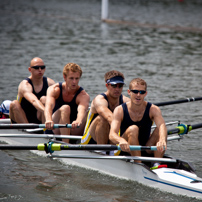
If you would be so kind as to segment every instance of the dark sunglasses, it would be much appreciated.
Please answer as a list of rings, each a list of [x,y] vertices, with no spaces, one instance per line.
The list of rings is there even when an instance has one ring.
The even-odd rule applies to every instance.
[[[116,87],[121,88],[122,88],[124,84],[120,83],[118,84],[109,84],[113,87],[111,88],[118,88]]]
[[[147,92],[144,90],[129,90],[132,92],[136,94],[140,93],[141,94],[145,94]]]
[[[33,68],[37,70],[40,68],[43,69],[45,69],[46,66],[33,66],[30,68]]]

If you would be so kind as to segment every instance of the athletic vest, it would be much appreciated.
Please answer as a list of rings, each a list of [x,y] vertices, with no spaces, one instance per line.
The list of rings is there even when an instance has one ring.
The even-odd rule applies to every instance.
[[[41,123],[37,118],[37,111],[35,107],[28,101],[23,97],[20,103],[22,108],[23,109],[25,113],[29,123]],[[48,87],[48,84],[47,77],[43,77],[43,85],[42,90],[38,93],[35,92],[33,84],[30,78],[26,78],[25,80],[27,80],[31,85],[33,90],[33,94],[39,99],[43,96],[46,96],[46,92]]]
[[[55,108],[54,106],[53,113],[57,110],[63,105],[69,105],[71,109],[70,119],[70,123],[71,123],[76,120],[77,116],[77,112],[78,114],[77,110],[78,106],[76,103],[76,99],[78,95],[83,89],[84,88],[80,87],[73,98],[70,102],[66,102],[63,100],[62,93],[62,82],[59,82],[60,94],[58,98],[57,100],[56,98]]]
[[[125,132],[128,127],[132,125],[137,125],[139,128],[139,144],[143,146],[145,146],[150,136],[151,129],[152,123],[152,121],[149,116],[150,106],[151,108],[151,103],[148,102],[143,116],[142,120],[141,120],[137,122],[132,121],[129,115],[128,109],[126,103],[122,104],[123,112],[124,112],[124,116],[122,121],[120,131],[121,129],[121,135]]]

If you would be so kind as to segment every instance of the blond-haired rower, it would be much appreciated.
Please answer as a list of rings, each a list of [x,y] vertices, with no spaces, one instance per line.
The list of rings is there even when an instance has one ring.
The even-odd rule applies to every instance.
[[[60,82],[48,88],[45,109],[44,113],[45,115],[45,127],[49,130],[53,130],[53,134],[72,135],[79,135],[83,134],[84,127],[85,125],[90,98],[89,96],[83,88],[79,86],[79,81],[82,75],[82,70],[80,66],[74,63],[69,63],[64,66],[63,70],[63,74],[64,82]],[[65,128],[53,129],[53,123],[64,124],[72,124],[72,128]],[[69,143],[69,140],[65,141]]]

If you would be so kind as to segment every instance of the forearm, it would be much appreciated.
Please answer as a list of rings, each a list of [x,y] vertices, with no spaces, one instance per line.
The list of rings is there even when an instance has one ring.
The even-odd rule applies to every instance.
[[[167,129],[165,124],[161,124],[159,128],[159,132],[160,138],[159,136],[160,141],[166,141],[167,139]]]
[[[113,131],[110,131],[109,138],[110,141],[114,144],[119,144],[122,140],[123,138],[117,135],[119,134]]]
[[[78,111],[76,121],[80,123],[82,123],[85,118],[87,114],[87,109],[89,109],[85,107],[81,107],[77,109],[79,110]]]
[[[46,106],[44,111],[45,121],[52,121],[52,113],[53,111],[51,106]]]
[[[43,104],[38,100],[33,100],[32,103],[33,106],[39,111],[43,113],[44,112],[44,108],[45,108]]]

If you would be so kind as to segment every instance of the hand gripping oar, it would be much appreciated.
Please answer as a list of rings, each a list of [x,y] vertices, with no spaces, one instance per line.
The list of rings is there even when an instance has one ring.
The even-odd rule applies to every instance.
[[[45,124],[33,124],[27,123],[29,124],[0,124],[0,129],[30,129],[41,128],[45,128]],[[53,128],[71,128],[72,126],[72,124],[54,124]]]
[[[114,150],[121,150],[120,146],[112,145],[100,145],[94,144],[96,145],[91,144],[87,145],[77,145],[61,144],[49,142],[50,143],[44,143],[46,144],[41,143],[35,146],[33,145],[1,145],[0,143],[0,149],[3,150],[33,150],[46,151],[46,153],[53,153],[53,151],[70,150],[90,150],[88,151],[99,150],[109,151]],[[147,146],[131,145],[130,148],[130,150],[150,150],[154,151],[158,149],[157,148],[156,146]]]
[[[202,123],[198,123],[200,124],[188,125],[180,124],[180,125],[173,129],[168,130],[167,133],[169,135],[175,134],[178,133],[179,135],[183,135],[186,134],[192,130],[200,128],[202,128]]]
[[[177,104],[188,102],[198,101],[202,100],[202,97],[195,97],[197,98],[191,97],[193,98],[189,98],[178,100],[168,101],[164,102],[154,103],[152,104],[159,106],[164,106],[168,105]]]

